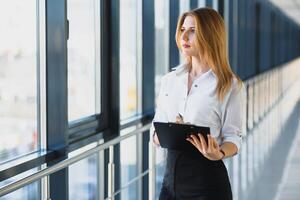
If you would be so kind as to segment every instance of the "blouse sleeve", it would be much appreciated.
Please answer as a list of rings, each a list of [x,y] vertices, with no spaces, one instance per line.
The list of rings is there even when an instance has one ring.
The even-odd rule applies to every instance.
[[[229,142],[234,143],[237,147],[239,153],[242,141],[242,137],[246,134],[246,122],[245,124],[246,116],[246,92],[244,84],[242,84],[242,87],[239,87],[236,80],[235,80],[233,84],[232,90],[228,98],[228,100],[226,104],[223,109],[222,122],[222,127],[221,132],[223,139],[222,143],[227,142]]]
[[[152,137],[155,130],[153,123],[154,122],[156,121],[161,122],[168,122],[167,117],[165,110],[163,106],[163,101],[162,103],[163,98],[163,95],[165,95],[166,81],[166,76],[163,76],[161,79],[161,83],[158,97],[157,102],[156,108],[155,111],[155,116],[154,116],[150,130],[150,139],[152,142],[153,138],[154,137]]]

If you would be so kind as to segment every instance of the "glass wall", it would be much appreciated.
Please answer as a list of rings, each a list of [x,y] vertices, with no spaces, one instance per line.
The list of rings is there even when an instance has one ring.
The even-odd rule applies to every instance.
[[[38,43],[37,36],[38,27],[37,22],[37,7],[36,0],[21,1],[15,0],[9,1],[0,1],[0,52],[0,138],[0,164],[8,160],[28,153],[37,150],[38,139],[37,120],[37,58],[38,52],[37,47]]]
[[[181,0],[179,1],[180,3],[180,14],[184,13],[185,12],[190,10],[190,0]]]
[[[99,144],[104,137],[108,143],[113,135],[124,135],[136,130],[146,124],[154,110],[153,87],[157,98],[162,76],[169,72],[172,63],[178,63],[177,49],[171,47],[175,38],[174,29],[178,14],[190,9],[191,0],[155,0],[151,2],[139,0],[115,0],[111,1],[91,0],[50,1],[40,0],[31,0],[23,1],[0,1],[0,93],[0,179],[0,191],[5,184],[15,183],[22,178],[37,172],[36,167],[44,168],[48,160],[69,158]],[[148,142],[148,137],[141,134],[126,139],[115,145],[114,154],[101,152],[69,166],[67,170],[61,170],[59,176],[51,176],[51,182],[48,177],[1,197],[0,199],[28,199],[32,200],[45,198],[60,199],[104,199],[114,191],[118,199],[128,199],[132,200],[147,199],[148,191],[156,191],[155,197],[158,198],[164,174],[166,158],[166,151],[161,148],[155,148],[155,159],[148,160],[152,167],[155,162],[155,181],[150,185],[138,176],[147,171],[147,156],[154,154],[144,144]],[[281,124],[277,123],[258,126],[259,121],[265,119],[264,113],[280,102],[280,106],[269,122],[280,121],[279,115],[283,117],[285,122],[293,109],[292,105],[285,109],[285,101],[277,102],[286,90],[298,94],[289,88],[291,76],[297,70],[293,68],[284,75],[279,71],[273,74],[267,85],[276,87],[269,89],[264,84],[266,77],[258,77],[249,94],[248,101],[252,101],[248,109],[248,127],[253,131],[244,142],[242,152],[226,163],[231,180],[234,197],[239,198],[257,178],[260,170],[268,155],[268,151],[278,136]],[[228,2],[223,9],[229,29],[235,34],[240,27],[235,12],[240,10],[240,4],[232,4]],[[292,25],[277,15],[279,34],[286,33],[292,35]],[[217,0],[195,0],[192,5],[218,7],[224,5]],[[104,13],[103,24],[112,30],[100,30],[100,4],[112,9]],[[286,55],[292,55],[288,48],[279,48],[286,52],[274,66],[286,61]],[[155,63],[143,68],[146,72],[142,81],[142,66],[141,61],[151,60]],[[120,88],[116,87],[109,78],[100,80],[101,74],[104,78],[112,75],[113,80],[120,78]],[[293,46],[283,36],[279,46]],[[38,158],[27,158],[29,153],[37,150]],[[119,78],[109,73],[111,68],[121,74]],[[234,50],[240,37],[230,36],[237,40],[230,45]],[[261,91],[270,91],[268,103]],[[40,10],[43,6],[47,15],[42,20]],[[145,115],[141,116],[141,104],[144,100]],[[40,149],[47,148],[49,155],[40,154]],[[100,47],[108,51],[100,58]],[[170,1],[175,9],[170,18]],[[266,6],[261,6],[262,14],[269,11]],[[51,151],[56,147],[61,148],[58,153]],[[111,174],[109,166],[114,166],[115,172]],[[155,45],[152,53],[148,43]],[[119,56],[112,62],[111,54]],[[147,49],[147,53],[142,56],[142,48]],[[260,25],[265,25],[270,22],[262,20]],[[253,34],[264,34],[254,29]],[[234,63],[238,61],[239,53],[234,58]],[[142,26],[148,26],[144,29],[147,34],[142,33]],[[101,81],[105,81],[104,87],[101,91]],[[91,117],[86,121],[82,119],[94,115],[98,117]],[[32,172],[25,176],[21,171]],[[107,64],[100,67],[100,60]],[[101,103],[107,110],[100,110]],[[132,118],[141,117],[141,122]],[[4,175],[6,165],[9,172]],[[101,43],[100,38],[109,42]],[[265,46],[258,41],[257,46]],[[120,30],[109,35],[115,29]],[[155,69],[155,78],[151,73]],[[142,4],[147,6],[142,11]],[[145,89],[142,97],[141,88]],[[280,124],[270,129],[273,124]],[[50,28],[42,31],[44,26]],[[150,23],[142,24],[142,20]],[[118,91],[120,95],[113,96]],[[120,101],[120,106],[114,103]],[[283,116],[279,111],[285,111]],[[121,120],[120,131],[118,124]]]
[[[138,186],[137,182],[132,182],[134,183],[129,184],[138,174],[138,160],[137,155],[138,141],[136,136],[133,136],[120,142],[120,148],[121,170],[120,180],[121,184],[121,188],[125,188],[120,192],[121,199],[139,200],[138,199]],[[129,132],[134,130],[137,127],[133,127],[126,129],[121,132],[121,135],[124,135]]]
[[[39,200],[41,199],[39,195],[40,195],[39,192],[38,182],[35,182],[33,183],[15,191],[6,195],[2,196],[0,199],[3,200]]]
[[[141,50],[139,46],[141,42],[141,36],[140,27],[138,19],[141,19],[141,15],[139,6],[142,1],[132,0],[121,0],[120,3],[120,114],[121,120],[127,119],[139,113],[138,102],[138,97],[139,93],[137,84],[138,85],[140,74],[139,58]]]
[[[155,98],[155,105],[157,105],[157,98],[160,88],[160,83],[162,76],[169,72],[169,66],[169,31],[169,10],[170,2],[168,1],[155,0]],[[156,159],[155,162],[156,169],[155,197],[157,200],[159,194],[162,182],[164,172],[165,164],[165,157],[166,151],[161,148],[155,148]]]
[[[69,167],[69,199],[91,200],[94,200],[99,199],[98,194],[99,189],[97,184],[98,180],[98,159],[97,154],[96,154],[74,164]]]
[[[100,4],[99,0],[73,0],[68,2],[67,12],[69,23],[68,57],[68,111],[69,121],[75,120],[87,116],[100,113],[100,45]]]
[[[190,0],[181,0],[180,2],[179,9],[180,7],[180,11],[179,14],[181,15],[185,12],[189,11],[190,9]],[[179,52],[180,59],[180,63],[184,63],[185,61],[185,60],[184,56],[180,53]]]
[[[198,7],[205,7],[206,5],[206,4],[205,0],[198,0]]]
[[[36,181],[26,186],[14,191],[10,193],[0,197],[1,200],[39,200],[41,199],[40,186],[40,181]],[[37,172],[37,169],[34,169],[27,171],[17,175],[13,177],[6,180],[0,182],[0,188],[6,185],[17,181],[23,178],[31,175],[36,172]]]
[[[155,96],[157,97],[159,90],[161,77],[169,71],[169,1],[167,1],[155,0]]]

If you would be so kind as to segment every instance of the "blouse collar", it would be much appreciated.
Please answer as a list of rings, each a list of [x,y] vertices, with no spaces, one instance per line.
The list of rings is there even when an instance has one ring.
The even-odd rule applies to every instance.
[[[184,64],[181,64],[178,66],[174,68],[173,67],[173,71],[175,71],[176,75],[179,76],[184,75],[188,75],[188,67],[186,63],[182,63]],[[201,75],[201,77],[204,77],[209,75],[213,75],[215,78],[215,75],[211,68],[208,71]]]

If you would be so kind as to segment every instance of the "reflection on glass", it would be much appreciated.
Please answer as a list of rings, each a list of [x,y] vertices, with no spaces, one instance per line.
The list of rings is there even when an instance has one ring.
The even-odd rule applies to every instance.
[[[8,194],[1,197],[0,198],[2,200],[38,200],[40,199],[39,194],[39,186],[38,182],[35,182],[31,184],[26,186],[26,187],[21,188],[13,192]]]
[[[0,163],[18,156],[26,154],[37,149],[37,72],[37,34],[36,36],[37,29],[36,0],[21,1],[17,0],[11,0],[9,1],[0,1],[0,52],[0,138]]]
[[[123,189],[122,190],[121,192],[116,195],[115,194],[115,199],[133,200],[138,200],[137,194],[138,186],[138,182],[136,181],[132,183],[127,187]]]
[[[190,9],[190,0],[181,0],[180,3],[180,15],[184,13],[185,12],[189,11]],[[180,54],[180,63],[184,63],[185,61],[185,60],[184,56],[180,53],[179,56]]]
[[[190,0],[181,0],[180,3],[180,14],[184,13],[185,12],[190,10]]]
[[[137,43],[138,33],[137,24],[138,26],[137,18],[139,17],[137,14],[138,9],[136,0],[121,0],[120,3],[120,115],[121,119],[125,119],[133,116],[138,113],[137,102]]]
[[[97,155],[93,155],[85,159],[74,164],[69,167],[69,199],[91,200],[95,200],[98,199],[97,196],[98,187],[97,186],[97,179],[98,175],[97,168]]]
[[[100,29],[99,31],[100,23],[99,5],[99,0],[73,0],[68,2],[68,8],[67,8],[69,23],[68,59],[68,109],[69,121],[95,114],[100,112],[99,97],[96,95],[99,93],[100,83],[100,66],[99,39]]]
[[[169,14],[169,2],[167,1],[155,0],[155,97],[156,97],[155,101],[157,104],[157,97],[159,92],[161,77],[168,72],[169,68],[169,53],[168,49],[169,45],[168,41],[169,39],[168,19],[169,17],[168,12]],[[159,194],[161,187],[162,182],[165,168],[165,164],[166,151],[160,148],[155,148],[156,153],[155,170],[156,170],[155,185],[155,199],[158,199]]]
[[[206,2],[205,1],[207,0],[198,0],[198,7],[200,8],[201,7],[205,7],[206,6]]]
[[[136,136],[133,136],[120,142],[120,149],[121,169],[121,173],[120,177],[121,181],[121,187],[125,187],[128,183],[138,175],[137,150],[137,140]],[[122,199],[133,199],[131,200],[137,199],[137,189],[134,182],[133,184],[129,186],[129,188],[122,190],[121,195]],[[122,131],[121,134],[122,136],[130,131],[133,131],[133,128],[129,128]]]
[[[156,174],[155,181],[156,179],[155,189],[156,193],[155,194],[155,199],[157,199],[159,198],[159,194],[161,189],[164,175],[165,169],[166,164],[167,150],[166,150],[162,148],[157,148],[155,149],[156,153],[156,158],[155,162],[156,166],[155,165]]]
[[[169,31],[168,28],[168,22],[169,14],[168,16],[169,8],[168,10],[169,5],[168,1],[155,0],[155,96],[157,97],[158,95],[160,84],[161,77],[168,72],[169,66],[169,59],[168,61],[169,56],[168,45],[169,47],[168,38]]]
[[[10,193],[0,197],[1,200],[37,200],[41,199],[40,196],[40,190],[39,192],[40,185],[40,181],[36,181],[26,186],[14,191]],[[29,176],[37,172],[37,169],[34,169],[27,171],[17,175],[11,178],[4,181],[0,182],[0,187],[2,187],[9,184],[17,181],[21,179]]]

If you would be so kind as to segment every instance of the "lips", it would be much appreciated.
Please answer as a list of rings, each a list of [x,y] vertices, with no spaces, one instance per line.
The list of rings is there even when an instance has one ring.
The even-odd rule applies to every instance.
[[[191,46],[187,44],[185,44],[181,45],[185,48],[189,48]]]

